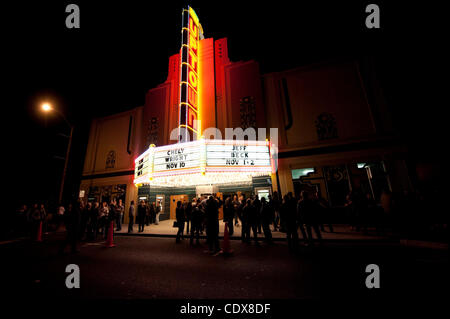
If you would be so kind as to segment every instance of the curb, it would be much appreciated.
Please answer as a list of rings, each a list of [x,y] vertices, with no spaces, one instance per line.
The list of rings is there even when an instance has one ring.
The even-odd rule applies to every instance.
[[[381,243],[398,244],[400,240],[396,239],[322,239],[323,242],[353,243],[357,242],[360,243]],[[130,233],[132,234],[124,233],[115,233],[114,236],[133,237],[148,237],[171,238],[176,238],[176,234],[148,234]],[[287,242],[287,238],[272,238],[272,241],[277,242]],[[234,240],[241,241],[241,237],[234,236],[230,236],[229,239]],[[258,237],[256,241],[264,241],[264,237]],[[207,239],[206,235],[200,235],[199,238],[202,239]],[[223,240],[223,234],[217,238]],[[299,242],[304,242],[304,239],[299,238]],[[184,236],[184,238],[190,238],[190,236]],[[317,242],[317,239],[313,239],[314,242]]]

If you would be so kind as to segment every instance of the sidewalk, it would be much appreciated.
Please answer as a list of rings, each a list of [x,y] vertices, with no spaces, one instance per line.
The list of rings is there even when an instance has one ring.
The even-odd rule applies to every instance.
[[[350,227],[347,225],[333,225],[333,233],[330,233],[328,226],[324,226],[326,231],[321,233],[324,240],[339,241],[381,241],[398,242],[398,239],[393,239],[386,236],[378,236],[374,234],[370,234],[366,235],[361,232],[350,231]],[[144,232],[138,232],[138,227],[135,223],[132,234],[128,234],[128,224],[122,225],[122,230],[114,233],[120,235],[159,237],[175,237],[178,230],[177,228],[172,227],[174,220],[164,220],[159,223],[159,225],[151,224],[149,226],[145,226]],[[277,232],[272,231],[273,240],[286,240],[286,233],[275,231]],[[241,227],[239,226],[234,228],[234,233],[231,239],[241,240]],[[219,237],[223,237],[224,231],[224,223],[221,219],[219,222]],[[264,233],[258,234],[258,238],[264,239]],[[302,239],[301,233],[299,231],[299,238]],[[313,237],[316,238],[314,231],[313,232]],[[186,228],[185,226],[184,234],[186,234]],[[205,231],[203,235],[206,235]]]

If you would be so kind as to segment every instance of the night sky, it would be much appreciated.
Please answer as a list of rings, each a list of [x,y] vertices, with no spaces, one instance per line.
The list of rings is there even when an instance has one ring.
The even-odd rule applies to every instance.
[[[411,153],[421,160],[436,159],[438,138],[443,137],[445,118],[442,114],[445,104],[436,100],[440,79],[431,74],[440,70],[439,55],[435,45],[443,41],[437,27],[439,7],[430,4],[418,6],[405,1],[313,1],[285,1],[264,2],[260,1],[208,1],[204,2],[148,1],[22,1],[1,7],[3,115],[3,136],[7,142],[3,152],[4,168],[10,173],[3,183],[8,185],[8,200],[14,207],[21,201],[56,199],[64,162],[53,157],[65,155],[66,139],[57,133],[69,133],[63,120],[55,116],[44,117],[38,110],[41,100],[49,100],[76,126],[66,190],[67,194],[77,192],[81,173],[91,118],[112,114],[143,105],[146,91],[166,80],[168,58],[180,49],[181,8],[190,3],[197,12],[207,37],[228,37],[230,59],[234,61],[254,59],[259,62],[262,73],[278,71],[318,62],[367,57],[373,57],[377,67],[377,73],[399,134],[411,148]],[[365,8],[368,3],[377,3],[381,10],[381,29],[366,29],[364,23],[366,15]],[[67,29],[65,25],[65,6],[70,3],[79,4],[81,12],[81,29]]]

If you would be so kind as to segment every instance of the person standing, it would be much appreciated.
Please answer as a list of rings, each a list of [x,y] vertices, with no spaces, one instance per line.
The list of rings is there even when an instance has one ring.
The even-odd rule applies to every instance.
[[[85,239],[85,235],[87,228],[91,211],[92,209],[92,205],[89,201],[84,208],[80,208],[81,210],[81,214],[80,231],[79,236],[80,240],[84,240]]]
[[[42,220],[42,233],[45,234],[47,233],[48,223],[47,217],[48,217],[47,213],[45,209],[45,205],[42,203],[41,203],[39,208]]]
[[[251,231],[253,231],[254,239],[256,244],[258,243],[257,238],[257,219],[258,215],[257,215],[255,207],[252,203],[251,199],[249,198],[246,203],[243,209],[243,224],[244,242],[250,243],[250,235]],[[245,232],[244,230],[245,227]]]
[[[91,240],[95,240],[97,236],[98,226],[99,206],[99,202],[95,201],[90,211],[89,221],[88,228],[88,238]]]
[[[62,243],[59,249],[59,254],[63,254],[66,246],[69,245],[71,246],[71,253],[78,253],[77,246],[77,241],[79,233],[79,228],[81,216],[80,209],[80,203],[74,199],[69,205],[67,210],[64,216],[64,221],[66,229],[67,234],[65,239]]]
[[[63,225],[63,221],[65,209],[63,204],[61,202],[58,206],[56,216],[56,229],[58,230]]]
[[[199,242],[199,237],[201,229],[202,217],[202,213],[200,209],[200,199],[195,200],[195,198],[192,203],[192,212],[191,229],[190,244],[193,245],[194,235],[196,236],[196,243],[198,246]]]
[[[155,211],[156,215],[155,220],[155,225],[158,225],[159,223],[159,219],[162,208],[161,203],[161,201],[158,201],[156,207]]]
[[[260,234],[262,233],[261,222],[261,202],[258,195],[256,194],[252,203],[252,204],[254,208],[255,217],[255,221],[257,228],[257,233]]]
[[[229,235],[232,236],[234,232],[234,227],[233,221],[234,213],[234,209],[231,197],[227,197],[224,204],[224,222],[226,222],[228,226],[229,230]]]
[[[119,199],[119,201],[117,205],[114,205],[115,210],[116,226],[116,231],[121,231],[122,226],[122,222],[124,211],[124,207],[122,203],[122,199]]]
[[[146,213],[146,209],[145,204],[143,200],[141,200],[138,209],[138,224],[139,222],[138,232],[143,232],[144,230]]]
[[[318,209],[318,215],[317,217],[320,228],[322,232],[325,232],[325,228],[324,225],[326,220],[329,219],[328,212],[329,214],[330,208],[328,202],[328,201],[321,197],[318,191],[314,192],[313,200],[315,204]],[[332,222],[328,222],[329,231],[332,233],[333,231],[333,227],[331,223]]]
[[[180,242],[180,238],[183,239],[184,226],[185,222],[185,213],[181,201],[179,201],[177,202],[176,213],[176,221],[178,229],[178,231],[176,237],[176,243],[178,243]]]
[[[234,221],[234,226],[238,227],[239,225],[239,210],[240,203],[238,199],[238,197],[235,193],[235,195],[233,195],[233,199],[232,203],[233,207]]]
[[[249,241],[249,237],[247,236],[249,228],[248,213],[249,212],[246,208],[247,205],[249,205],[248,202],[251,199],[245,200],[245,196],[241,195],[239,204],[238,209],[239,218],[240,218],[242,226],[241,231],[241,236],[242,242],[247,242]]]
[[[150,225],[150,209],[148,201],[145,201],[145,207],[146,211],[145,216],[145,225],[148,226]]]
[[[309,198],[307,191],[301,191],[301,198],[298,204],[298,208],[299,216],[302,216],[305,223],[308,236],[308,240],[311,245],[313,244],[312,232],[311,228],[313,228],[320,243],[322,243],[322,239],[319,227],[318,220],[317,211],[318,209],[315,202]]]
[[[101,233],[104,238],[106,238],[106,231],[107,217],[109,213],[109,208],[106,202],[104,202],[103,201],[102,206],[99,210],[99,221],[98,225],[101,230]]]
[[[298,248],[298,234],[297,230],[299,224],[300,225],[305,239],[306,235],[304,231],[303,226],[297,219],[297,212],[289,210],[289,200],[287,194],[283,198],[282,204],[280,206],[280,214],[283,218],[285,225],[287,239],[290,252],[297,252]]]
[[[270,204],[267,202],[265,197],[262,197],[261,202],[261,221],[262,227],[267,244],[272,244],[272,236],[270,228],[270,224],[272,224],[273,220],[273,213],[272,215]]]
[[[276,191],[275,190],[272,197],[270,200],[272,204],[272,207],[274,211],[274,231],[278,231],[279,230],[280,220],[280,200],[278,196],[278,192]]]
[[[185,207],[186,225],[187,228],[186,229],[188,235],[190,231],[190,225],[192,217],[192,203],[188,202],[186,202]]]
[[[296,222],[297,224],[296,229],[296,233],[299,227],[302,234],[303,240],[306,246],[309,244],[309,240],[305,229],[305,217],[304,210],[302,210],[302,204],[301,206],[302,200],[302,198],[300,198],[297,203],[296,210],[295,209],[296,217]]]
[[[153,202],[149,204],[149,210],[150,220],[150,224],[155,224],[156,222],[156,212],[155,203]]]
[[[32,229],[31,233],[32,235],[32,239],[36,239],[39,230],[40,224],[44,219],[43,211],[38,207],[38,204],[34,204],[32,209],[31,212],[31,221]]]
[[[134,223],[135,213],[134,201],[133,199],[130,203],[129,212],[129,220],[128,229],[128,233],[132,233],[133,231],[133,227]]]
[[[105,239],[107,239],[109,229],[110,229],[111,226],[114,230],[114,222],[115,220],[116,222],[118,213],[117,212],[117,203],[115,199],[110,202],[110,206],[109,212],[107,218],[106,225],[107,223],[106,234]]]
[[[207,238],[209,246],[209,253],[213,254],[217,253],[220,249],[219,241],[218,237],[219,229],[219,223],[218,216],[220,204],[213,196],[210,196],[206,203],[206,224]]]

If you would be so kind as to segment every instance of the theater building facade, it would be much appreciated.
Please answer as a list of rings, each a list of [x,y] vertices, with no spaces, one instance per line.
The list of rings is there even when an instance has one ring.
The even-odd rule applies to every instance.
[[[204,38],[200,21],[191,7],[183,10],[180,52],[169,57],[167,80],[147,92],[144,105],[124,112],[92,120],[80,189],[84,200],[108,201],[113,198],[121,198],[128,209],[131,200],[161,201],[163,209],[161,220],[174,218],[175,203],[179,200],[191,200],[194,196],[216,193],[223,197],[239,192],[264,196],[276,191],[282,194],[289,192],[297,194],[302,190],[316,191],[334,207],[343,207],[347,193],[357,189],[379,200],[382,190],[401,191],[411,188],[405,161],[405,150],[395,137],[389,114],[369,61],[340,60],[262,75],[257,61],[231,61],[228,55],[227,39]],[[252,127],[257,131],[255,142],[250,136],[236,134]],[[227,128],[234,129],[231,136],[227,135]]]

